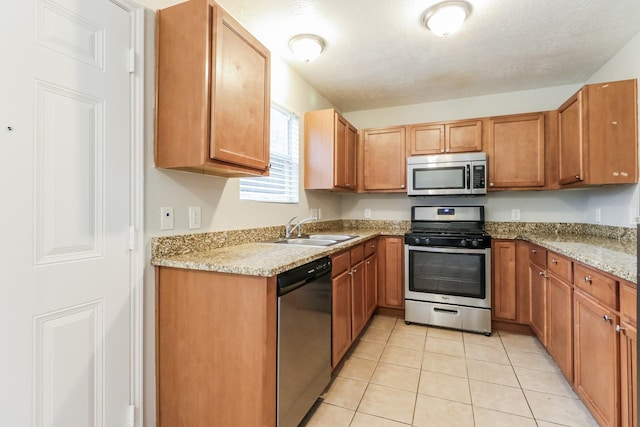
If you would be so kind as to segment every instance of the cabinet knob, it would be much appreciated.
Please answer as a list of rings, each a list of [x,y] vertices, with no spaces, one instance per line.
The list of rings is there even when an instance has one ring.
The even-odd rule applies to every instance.
[[[580,175],[576,175],[575,178],[576,180],[580,180]]]
[[[366,262],[367,265],[370,265],[370,261],[368,259]]]
[[[355,274],[357,271],[357,269],[353,269],[352,272],[352,274]]]
[[[616,329],[615,327],[616,332],[620,332],[625,330],[626,328],[621,327],[620,325],[616,325]]]
[[[492,187],[496,185],[492,182],[490,183],[489,184],[490,187]]]
[[[405,187],[404,183],[402,186],[401,184],[401,188],[405,188]]]
[[[531,253],[536,254],[537,252],[537,250],[533,249],[532,248]]]
[[[555,259],[553,257],[551,261],[553,264],[557,264],[559,262]]]
[[[585,276],[584,278],[584,282],[587,283],[591,284],[592,282],[591,276]]]
[[[615,126],[616,125],[618,125],[618,121],[612,121],[611,124]]]
[[[440,152],[445,152],[445,150],[443,149],[441,149]]]
[[[605,314],[604,316],[603,314],[603,320],[604,322],[608,322],[612,320],[609,316]]]

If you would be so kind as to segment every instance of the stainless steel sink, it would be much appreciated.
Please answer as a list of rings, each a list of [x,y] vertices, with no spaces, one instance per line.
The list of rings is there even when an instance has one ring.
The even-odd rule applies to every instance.
[[[307,236],[310,239],[324,239],[340,241],[344,241],[357,237],[357,236],[348,235],[326,234],[312,234]]]
[[[294,245],[313,246],[326,247],[357,237],[358,236],[346,235],[322,234],[314,234],[310,235],[305,235],[298,237],[284,238],[271,241],[269,242],[271,243],[287,244]]]

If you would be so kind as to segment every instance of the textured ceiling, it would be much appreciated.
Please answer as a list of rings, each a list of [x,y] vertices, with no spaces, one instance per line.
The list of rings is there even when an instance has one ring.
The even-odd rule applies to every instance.
[[[217,0],[221,4],[271,50],[272,54],[282,58],[305,79],[344,112],[555,86],[567,84],[583,83],[640,30],[640,0],[470,0],[473,10],[461,31],[447,38],[436,37],[421,25],[421,13],[439,0]],[[326,39],[326,50],[315,62],[301,63],[294,59],[288,49],[288,39],[299,33],[314,33]]]

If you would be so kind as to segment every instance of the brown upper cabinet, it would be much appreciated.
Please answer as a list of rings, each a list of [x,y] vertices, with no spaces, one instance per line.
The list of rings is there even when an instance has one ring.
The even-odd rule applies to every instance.
[[[409,131],[410,146],[409,155],[422,155],[446,153],[469,152],[482,151],[482,120],[475,119],[473,120],[463,120],[440,123],[433,123],[413,125],[408,127]]]
[[[637,81],[634,79],[614,82],[586,85],[564,103],[558,110],[559,178],[559,185],[564,186],[575,186],[632,183],[638,182]]]
[[[210,0],[190,0],[157,12],[157,79],[155,160],[156,166],[224,176],[268,175],[269,156],[270,94],[270,53],[266,48],[216,3]]]
[[[545,113],[537,113],[494,117],[487,119],[487,147],[489,164],[488,171],[488,190],[506,189],[533,188],[545,186]]]
[[[304,189],[318,189],[342,191],[356,191],[357,143],[357,130],[333,108],[305,113],[304,133],[305,149],[305,166]]]
[[[376,129],[369,129],[362,131],[361,146],[362,166],[358,169],[362,170],[362,187],[358,191],[371,192],[406,192],[406,164],[407,160],[406,141],[406,130],[405,126]]]

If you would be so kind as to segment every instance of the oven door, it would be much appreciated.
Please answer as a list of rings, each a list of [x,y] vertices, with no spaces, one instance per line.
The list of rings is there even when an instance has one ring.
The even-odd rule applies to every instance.
[[[425,247],[405,245],[405,298],[408,300],[433,302],[483,308],[491,308],[491,262],[490,248],[484,249],[451,248],[443,247]]]

